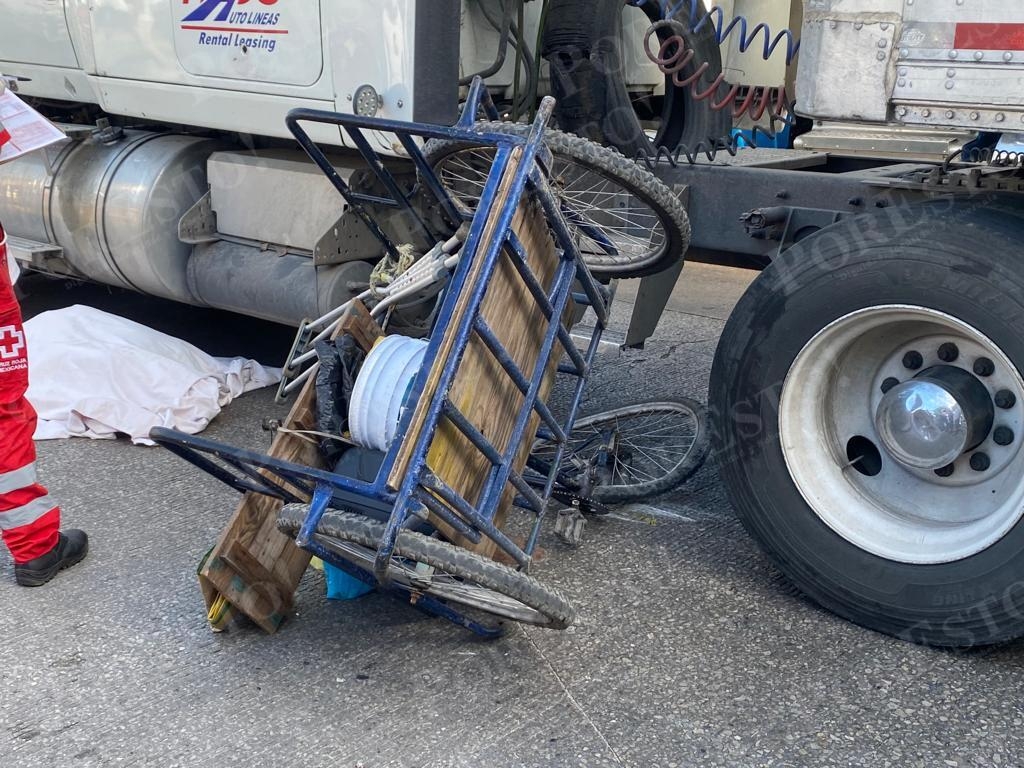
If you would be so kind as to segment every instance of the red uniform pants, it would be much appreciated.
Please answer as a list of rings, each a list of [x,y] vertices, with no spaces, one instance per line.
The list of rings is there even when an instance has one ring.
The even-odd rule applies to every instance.
[[[48,553],[57,544],[60,521],[60,511],[49,497],[45,488],[37,482],[33,436],[36,424],[36,413],[25,397],[28,386],[28,370],[27,353],[20,309],[10,280],[7,262],[6,239],[0,227],[0,534],[18,565]]]

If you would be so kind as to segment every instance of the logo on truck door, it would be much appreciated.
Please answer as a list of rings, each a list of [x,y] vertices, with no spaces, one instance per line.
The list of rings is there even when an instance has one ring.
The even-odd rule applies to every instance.
[[[178,60],[185,72],[195,76],[228,80],[307,87],[317,84],[324,70],[324,44],[321,32],[321,0],[165,0],[172,10],[174,25],[174,45]],[[1,8],[6,0],[0,0]]]
[[[184,7],[194,6],[181,21],[181,30],[196,33],[198,46],[241,48],[244,52],[263,51],[274,53],[277,49],[280,36],[289,34],[289,29],[281,24],[281,14],[276,10],[277,0],[182,0]]]

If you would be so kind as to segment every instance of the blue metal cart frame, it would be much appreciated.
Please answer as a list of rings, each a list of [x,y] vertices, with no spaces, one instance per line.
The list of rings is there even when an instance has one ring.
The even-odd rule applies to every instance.
[[[610,293],[591,276],[566,225],[565,212],[548,184],[543,134],[555,103],[549,98],[543,101],[528,138],[472,131],[478,105],[495,115],[483,83],[475,82],[462,120],[452,128],[301,109],[292,111],[286,121],[295,138],[378,239],[386,252],[395,255],[394,246],[363,206],[370,204],[403,210],[428,240],[441,241],[448,236],[432,231],[371,146],[366,130],[395,135],[416,166],[422,184],[452,222],[472,222],[430,338],[423,365],[412,386],[409,402],[419,402],[435,365],[443,366],[399,488],[387,484],[411,425],[415,409],[407,407],[394,441],[374,481],[367,482],[162,428],[152,431],[152,439],[237,490],[265,494],[290,503],[305,502],[293,489],[312,500],[296,544],[367,583],[408,591],[389,579],[389,567],[399,532],[421,518],[425,508],[473,544],[489,538],[524,571],[528,572],[548,500],[558,479],[558,468],[608,316]],[[446,396],[471,337],[481,340],[525,398],[506,449],[493,445]],[[532,370],[522,371],[480,314],[481,303],[504,251],[547,321],[539,358]],[[467,212],[455,204],[427,163],[414,137],[467,141],[495,148],[494,162],[476,212]],[[334,505],[354,512],[372,510],[388,515],[385,534],[379,544],[372,574],[317,544],[313,536],[326,510]],[[457,428],[491,466],[484,490],[477,501],[464,498],[429,469],[426,458],[436,430],[444,419]],[[344,129],[391,197],[369,196],[350,189],[300,124],[305,123],[335,125]],[[561,256],[550,290],[545,290],[529,266],[522,244],[510,227],[524,193],[540,202]],[[511,468],[535,411],[542,421],[539,436],[558,442],[558,452],[539,488]],[[545,371],[554,355],[559,355],[558,372],[577,379],[566,417],[559,420],[538,397]],[[494,524],[496,512],[507,484],[516,490],[514,505],[535,517],[525,545],[521,547]],[[578,351],[562,318],[570,300],[591,307],[598,319],[585,352]],[[485,635],[494,633],[440,601],[420,594],[416,605]],[[455,344],[443,360],[440,347],[446,329],[457,316]],[[482,260],[482,272],[468,296],[463,296],[472,268]],[[504,182],[512,191],[499,203],[498,186]],[[485,239],[486,231],[499,234]]]

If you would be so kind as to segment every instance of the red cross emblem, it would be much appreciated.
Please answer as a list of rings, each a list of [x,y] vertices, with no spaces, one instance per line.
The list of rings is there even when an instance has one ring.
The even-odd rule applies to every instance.
[[[26,346],[23,332],[15,326],[5,326],[0,329],[0,360],[10,360],[20,357]]]

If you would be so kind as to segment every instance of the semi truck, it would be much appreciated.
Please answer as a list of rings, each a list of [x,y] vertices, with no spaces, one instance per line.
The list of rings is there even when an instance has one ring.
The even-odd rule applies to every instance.
[[[1012,144],[1024,128],[1024,7],[992,0],[825,0],[709,3],[656,0],[390,0],[386,2],[265,0],[0,0],[0,72],[17,92],[64,129],[70,141],[5,167],[0,176],[0,213],[15,255],[25,268],[294,324],[336,308],[364,287],[379,253],[354,212],[339,207],[327,181],[290,140],[284,117],[297,106],[450,125],[472,76],[481,75],[509,121],[530,115],[541,95],[556,96],[559,127],[613,147],[672,189],[692,222],[691,257],[744,262],[762,270],[728,320],[716,357],[709,394],[719,471],[742,523],[796,588],[828,609],[870,628],[931,645],[969,647],[1024,635],[1024,349],[1018,329],[1024,319],[1023,174]],[[639,345],[653,332],[683,262],[681,251],[666,270],[642,283],[626,342]],[[367,174],[346,152],[352,139],[334,128],[313,133],[347,183],[359,187]],[[390,135],[374,134],[379,149],[394,157],[396,173],[415,173]]]

